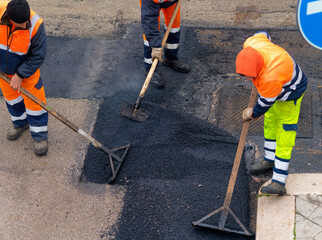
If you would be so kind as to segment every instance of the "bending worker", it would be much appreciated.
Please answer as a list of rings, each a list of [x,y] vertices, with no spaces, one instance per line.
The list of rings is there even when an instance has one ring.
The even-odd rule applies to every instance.
[[[271,42],[270,36],[265,32],[259,32],[245,41],[244,48],[238,55],[236,61],[236,72],[251,80],[257,89],[259,94],[259,98],[254,108],[246,108],[243,112],[243,121],[255,119],[264,114],[264,130],[265,144],[264,142],[265,157],[251,166],[250,172],[253,174],[260,174],[273,169],[273,173],[272,182],[267,186],[262,187],[262,193],[286,195],[286,190],[285,185],[288,174],[288,169],[291,157],[292,148],[295,144],[297,126],[302,98],[307,86],[308,81],[306,77],[299,66],[285,50]]]
[[[162,9],[165,20],[165,32],[167,28],[178,0],[140,0],[141,8],[141,21],[143,30],[144,50],[144,63],[146,76],[152,65],[153,59],[156,58],[166,66],[170,67],[178,72],[187,73],[190,71],[189,66],[179,61],[178,56],[180,33],[180,7],[174,21],[164,48],[164,58],[163,60],[162,41],[160,31],[160,12]],[[151,81],[152,86],[156,88],[164,88],[164,83],[159,74],[155,72]]]
[[[0,27],[0,70],[6,74],[11,80],[10,85],[0,78],[0,85],[13,125],[7,134],[7,139],[13,141],[19,138],[23,132],[29,128],[31,135],[34,140],[34,152],[38,155],[43,155],[47,153],[48,147],[47,137],[48,133],[47,127],[48,119],[48,113],[35,103],[20,93],[20,87],[24,88],[41,100],[45,103],[45,93],[40,74],[39,68],[45,59],[46,51],[46,36],[43,21],[34,11],[30,10],[29,3],[25,0],[14,0],[10,1],[0,1],[0,14],[1,18]]]

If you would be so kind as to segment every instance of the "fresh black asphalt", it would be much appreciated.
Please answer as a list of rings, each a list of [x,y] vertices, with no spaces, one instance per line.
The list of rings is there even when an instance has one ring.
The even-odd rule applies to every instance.
[[[165,109],[153,104],[146,103],[142,107],[150,113],[150,118],[145,122],[138,123],[119,115],[119,108],[123,98],[130,96],[124,92],[124,95],[114,96],[105,100],[101,106],[93,135],[110,147],[117,147],[130,142],[132,145],[127,157],[115,184],[120,184],[127,187],[124,206],[116,239],[245,239],[240,237],[225,236],[220,233],[204,231],[192,227],[191,222],[195,221],[212,211],[222,206],[237,146],[236,141],[225,132],[193,116]],[[83,180],[86,181],[105,184],[110,171],[107,156],[94,147],[90,147],[84,166]],[[244,164],[241,165],[232,205],[232,208],[243,223],[248,223],[248,178]],[[207,223],[218,224],[218,219],[215,217]],[[234,221],[230,219],[228,226]],[[238,228],[232,224],[233,229]]]
[[[141,106],[150,113],[150,119],[142,123],[135,122],[124,117],[120,113],[122,101],[134,103],[144,81],[142,33],[139,23],[128,26],[125,35],[118,39],[85,39],[49,37],[47,58],[41,69],[47,97],[102,99],[93,133],[94,137],[110,148],[117,147],[128,143],[132,145],[114,185],[123,185],[126,189],[124,204],[118,227],[114,231],[116,239],[124,240],[159,239],[250,239],[241,235],[227,234],[216,231],[193,227],[191,223],[223,205],[225,195],[237,146],[238,139],[232,138],[228,133],[190,114],[190,109],[198,109],[214,91],[213,84],[238,84],[239,82],[227,75],[234,72],[234,60],[245,39],[257,30],[227,29],[215,29],[209,34],[202,28],[182,28],[182,35],[180,56],[190,64],[192,71],[188,74],[180,74],[161,66],[157,69],[166,81],[166,88],[162,90],[149,88]],[[322,57],[313,50],[307,51],[297,51],[302,48],[309,49],[296,31],[271,30],[272,39],[290,52],[309,76],[318,78],[320,71],[319,65],[312,65],[312,61],[318,61]],[[81,181],[102,184],[106,184],[110,170],[107,155],[90,145],[85,161]],[[249,221],[249,193],[248,186],[249,180],[243,159],[240,167],[231,207],[233,211],[248,228]],[[230,216],[227,220],[227,226],[234,229],[238,228]],[[219,215],[214,215],[207,223],[218,225]],[[100,237],[105,240],[108,233],[100,232]],[[202,88],[197,92],[196,84],[209,87]],[[289,41],[290,36],[294,41]]]

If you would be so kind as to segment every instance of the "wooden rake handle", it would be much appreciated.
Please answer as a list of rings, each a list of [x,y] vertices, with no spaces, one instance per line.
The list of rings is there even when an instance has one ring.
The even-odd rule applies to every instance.
[[[30,99],[40,106],[52,115],[61,121],[69,127],[76,132],[77,132],[79,128],[74,124],[68,120],[58,113],[51,107],[32,94],[27,90],[22,87],[20,87],[20,90],[22,94],[23,94]],[[6,82],[7,82],[9,85],[11,80],[7,75],[0,71],[0,78],[1,78]]]
[[[108,154],[110,154],[115,158],[119,160],[120,159],[117,155],[113,153],[113,149],[111,150],[106,147],[98,141],[92,137],[73,123],[57,112],[51,107],[32,94],[28,91],[22,87],[21,86],[20,90],[22,94],[23,94],[30,99],[40,106],[53,116],[70,128],[81,135],[94,145],[96,147]],[[0,78],[2,79],[9,84],[10,84],[11,79],[1,71],[0,72]]]
[[[219,227],[224,227],[228,213],[228,210],[230,206],[235,185],[241,160],[249,128],[251,121],[247,121],[243,123],[243,125],[242,130],[237,150],[235,157],[233,166],[228,186],[224,202],[224,205],[225,209],[223,210],[220,218]],[[253,84],[251,95],[249,100],[248,107],[254,107],[255,103],[256,103],[257,91],[255,86]]]
[[[240,163],[242,156],[249,128],[251,121],[245,121],[243,124],[242,130],[237,150],[234,161],[234,163],[230,179],[226,196],[227,199],[228,197],[231,201],[232,193],[233,193],[236,180]],[[257,91],[255,86],[253,86],[252,89],[251,95],[249,100],[248,107],[254,107],[255,103],[256,103]],[[226,205],[231,205],[229,200],[229,204],[226,201]]]
[[[147,76],[140,92],[139,96],[137,100],[134,108],[137,109],[139,108],[142,100],[149,85],[155,70],[158,63],[158,59],[156,57],[153,61],[152,65]],[[177,14],[182,0],[179,0],[175,8],[171,18],[167,29],[164,35],[162,42],[162,51],[164,48],[165,44],[167,40],[174,21]]]

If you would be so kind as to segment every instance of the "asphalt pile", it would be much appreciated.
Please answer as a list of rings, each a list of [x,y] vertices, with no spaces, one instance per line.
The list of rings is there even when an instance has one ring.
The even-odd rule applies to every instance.
[[[120,110],[123,99],[131,99],[131,93],[123,92],[110,98],[106,98],[100,108],[98,119],[94,129],[93,136],[111,149],[131,142],[131,147],[120,172],[114,184],[125,185],[127,190],[122,214],[116,234],[116,239],[231,239],[250,239],[243,236],[225,233],[192,226],[192,222],[197,220],[223,205],[225,195],[237,147],[238,141],[226,132],[191,115],[163,108],[156,104],[148,102],[142,103],[142,108],[149,112],[150,118],[144,122],[136,122],[121,115]],[[108,156],[94,147],[90,146],[84,165],[82,181],[106,184],[110,171]],[[248,226],[249,219],[248,206],[248,178],[245,164],[242,160],[239,172],[231,207],[242,223]],[[241,230],[230,215],[227,219],[226,227]],[[207,220],[209,224],[218,225],[220,215],[218,214]]]

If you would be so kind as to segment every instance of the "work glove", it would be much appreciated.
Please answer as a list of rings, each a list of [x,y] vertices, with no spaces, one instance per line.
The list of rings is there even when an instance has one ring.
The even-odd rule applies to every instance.
[[[163,52],[162,48],[152,48],[152,55],[151,53],[152,57],[152,61],[155,59],[153,58],[157,58],[159,61],[160,62],[164,61],[163,60]]]
[[[252,117],[253,109],[252,107],[249,107],[247,108],[243,111],[242,116],[244,122],[247,121],[249,121],[253,119]]]

